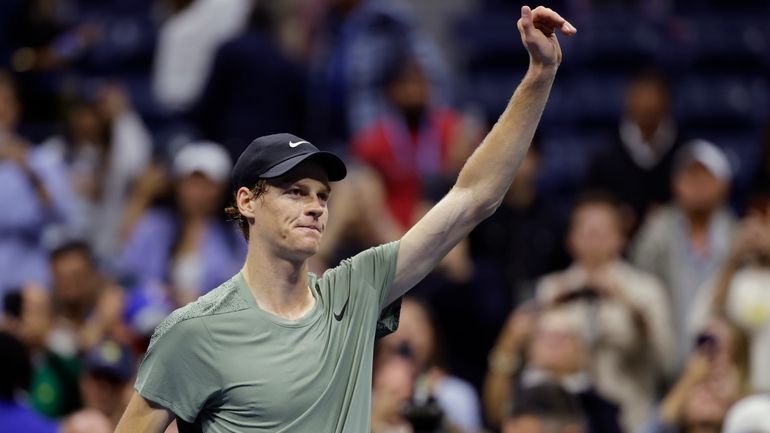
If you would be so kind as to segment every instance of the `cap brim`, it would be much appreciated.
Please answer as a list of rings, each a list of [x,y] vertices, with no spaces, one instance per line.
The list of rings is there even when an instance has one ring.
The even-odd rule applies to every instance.
[[[325,170],[330,181],[338,181],[344,179],[347,173],[346,167],[343,161],[339,157],[332,153],[323,151],[320,151],[307,154],[301,154],[288,159],[272,167],[264,173],[259,176],[259,178],[268,179],[279,177],[287,173],[301,163],[307,160],[311,160],[320,164]]]

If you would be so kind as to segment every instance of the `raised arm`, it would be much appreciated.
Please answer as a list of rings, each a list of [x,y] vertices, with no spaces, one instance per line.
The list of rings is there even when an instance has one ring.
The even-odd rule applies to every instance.
[[[562,56],[555,31],[559,30],[566,35],[573,35],[577,29],[549,8],[539,7],[533,10],[524,5],[517,25],[521,39],[530,56],[529,68],[524,78],[514,93],[501,117],[461,170],[456,183],[449,193],[403,236],[400,247],[395,279],[387,299],[388,303],[402,295],[428,274],[448,252],[480,222],[494,212],[500,204],[529,146],[545,105]]]

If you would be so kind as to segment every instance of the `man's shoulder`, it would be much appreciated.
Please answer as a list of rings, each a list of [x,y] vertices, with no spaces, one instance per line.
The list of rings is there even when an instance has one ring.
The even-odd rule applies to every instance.
[[[192,319],[215,316],[244,310],[250,307],[248,303],[238,292],[237,275],[223,283],[219,286],[206,294],[200,297],[195,301],[177,309],[162,321],[154,331],[150,345],[152,346],[158,339],[173,329],[184,332],[183,328],[187,328]]]

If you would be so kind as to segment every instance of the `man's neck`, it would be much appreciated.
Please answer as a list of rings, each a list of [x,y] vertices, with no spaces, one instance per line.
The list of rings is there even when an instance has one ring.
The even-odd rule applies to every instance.
[[[250,246],[245,265],[242,270],[245,279],[258,306],[271,314],[290,320],[298,319],[308,312],[314,305],[315,299],[309,288],[307,272],[307,261],[294,261],[280,257],[262,248]]]

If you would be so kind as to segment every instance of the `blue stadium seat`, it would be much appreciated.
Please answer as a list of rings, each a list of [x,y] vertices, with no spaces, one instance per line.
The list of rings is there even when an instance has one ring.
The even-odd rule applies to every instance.
[[[701,74],[683,77],[673,86],[676,94],[675,113],[682,123],[689,128],[714,127],[754,127],[766,121],[768,115],[770,90],[767,79],[760,75],[755,76],[737,75],[706,75]]]

